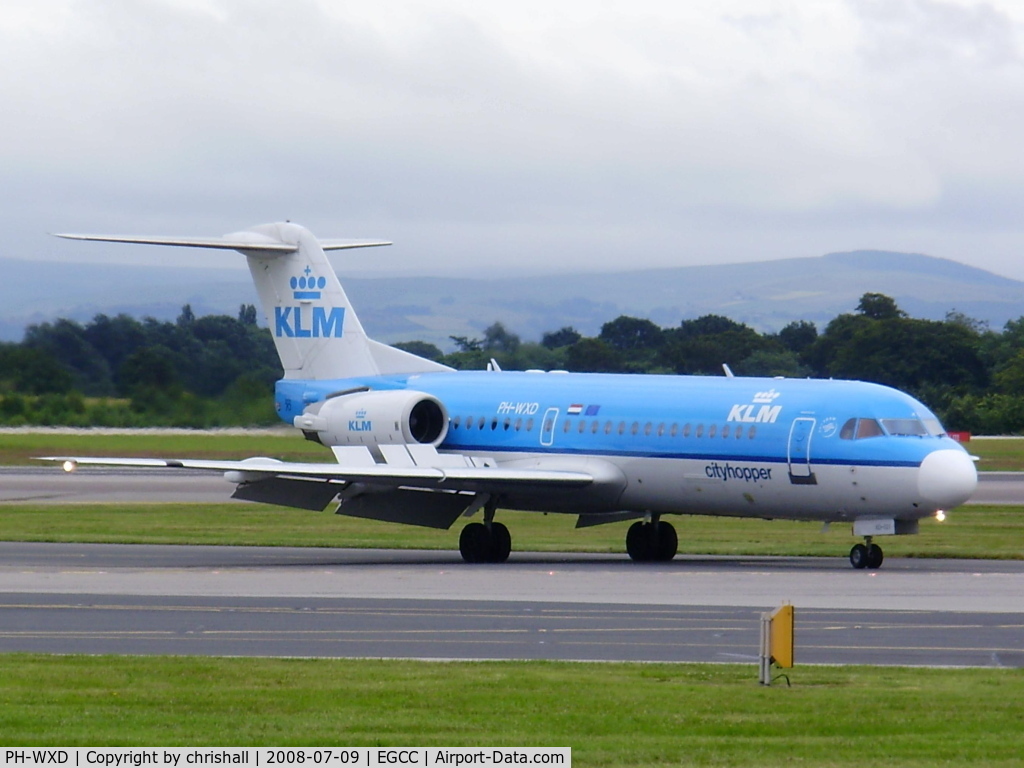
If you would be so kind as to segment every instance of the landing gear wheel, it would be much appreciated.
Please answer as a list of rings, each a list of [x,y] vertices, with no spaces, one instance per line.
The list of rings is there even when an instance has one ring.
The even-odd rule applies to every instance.
[[[878,569],[882,564],[884,556],[881,547],[875,544],[871,544],[867,547],[866,568],[873,570]]]
[[[629,557],[633,560],[639,562],[646,562],[653,559],[653,553],[651,543],[651,537],[649,532],[650,524],[638,521],[631,525],[627,532],[626,541],[626,547]]]
[[[863,544],[855,544],[850,551],[850,561],[852,566],[856,569],[863,569],[867,567],[869,554],[868,547]]]
[[[656,560],[664,562],[670,561],[675,557],[678,547],[678,538],[675,529],[671,524],[664,522],[659,522],[655,528],[657,532],[657,536],[655,548],[656,552]]]
[[[460,535],[459,545],[460,553],[466,563],[477,563],[486,562],[490,543],[490,536],[486,526],[481,523],[474,522],[466,525]]]
[[[492,523],[489,527],[482,523],[468,523],[461,531],[459,545],[460,553],[466,563],[501,563],[507,560],[511,551],[511,536],[506,526],[500,523]]]
[[[663,522],[655,522],[649,523],[637,521],[628,529],[626,539],[626,549],[631,559],[638,562],[646,562],[655,561],[664,562],[672,560],[677,553],[678,545],[678,539],[675,529],[671,524]]]
[[[490,532],[491,548],[491,558],[487,562],[498,563],[502,563],[506,561],[510,554],[512,545],[510,532],[506,526],[501,523],[494,522],[491,526]]]

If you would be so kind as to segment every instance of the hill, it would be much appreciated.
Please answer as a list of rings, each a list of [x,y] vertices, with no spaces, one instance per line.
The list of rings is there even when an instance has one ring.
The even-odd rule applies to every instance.
[[[538,339],[542,333],[570,324],[588,336],[598,333],[601,324],[622,314],[646,317],[665,327],[709,313],[724,315],[763,331],[776,330],[795,319],[815,322],[820,328],[837,314],[852,311],[863,292],[879,292],[891,296],[913,317],[941,319],[952,309],[1001,328],[1007,320],[1024,316],[1024,283],[955,262],[925,255],[877,251],[860,251],[778,261],[643,270],[613,273],[569,274],[497,279],[407,278],[348,279],[338,272],[369,334],[386,342],[421,338],[447,348],[449,335],[475,336],[497,319],[525,339]],[[6,278],[0,286],[0,340],[19,340],[27,324],[62,317],[85,321],[100,313],[173,319],[187,302],[197,314],[220,313],[236,314],[241,303],[255,303],[256,296],[246,269],[198,269],[100,264],[59,264],[0,258]]]

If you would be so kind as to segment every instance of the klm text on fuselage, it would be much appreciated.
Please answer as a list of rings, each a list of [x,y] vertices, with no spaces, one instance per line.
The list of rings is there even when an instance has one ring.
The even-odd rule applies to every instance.
[[[309,308],[301,306],[276,306],[274,314],[274,334],[278,337],[313,338],[328,337],[342,337],[345,309],[341,307],[327,307],[316,306]]]

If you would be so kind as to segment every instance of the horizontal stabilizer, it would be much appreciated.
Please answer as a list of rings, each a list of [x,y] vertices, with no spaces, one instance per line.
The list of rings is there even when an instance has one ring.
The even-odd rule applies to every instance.
[[[225,237],[173,237],[151,236],[101,235],[60,233],[57,237],[74,240],[171,246],[234,250],[265,253],[291,253],[298,249],[298,244],[284,243],[253,232],[243,232]],[[365,241],[361,242],[341,241],[324,241],[320,243],[323,251],[386,246],[393,244],[386,241]]]
[[[247,237],[229,238],[220,237],[206,238],[184,237],[151,237],[108,235],[59,234],[55,236],[67,239],[90,241],[157,245],[266,252],[289,253],[297,250],[298,245],[279,242],[255,234],[245,233]]]

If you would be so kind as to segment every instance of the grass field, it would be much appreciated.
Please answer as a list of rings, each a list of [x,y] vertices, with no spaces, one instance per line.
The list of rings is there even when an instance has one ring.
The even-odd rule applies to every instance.
[[[70,509],[60,505],[0,505],[0,541],[31,541],[290,546],[325,546],[444,549],[457,550],[461,524],[444,531],[254,504],[230,503],[222,504],[79,504]],[[678,531],[681,553],[736,555],[812,555],[845,557],[855,540],[848,525],[834,525],[825,533],[819,523],[669,516]],[[950,557],[1024,559],[1024,507],[968,507],[953,510],[946,522],[922,521],[920,536],[887,537],[883,543],[887,557]],[[574,516],[499,511],[499,517],[512,531],[515,551],[579,551],[623,553],[627,522],[576,530]]]
[[[570,746],[577,766],[757,765],[863,766],[868,755],[870,763],[903,766],[965,765],[1020,766],[1024,748],[1024,673],[1020,670],[956,670],[808,667],[791,670],[792,688],[758,686],[755,665],[737,666],[490,662],[456,663],[388,661],[99,657],[62,657],[16,654],[0,656],[0,741],[3,745],[244,746]]]
[[[126,434],[80,431],[0,432],[0,465],[33,465],[32,457],[50,455],[166,457],[184,457],[208,459],[238,459],[254,456],[265,456],[292,461],[333,461],[333,455],[325,448],[305,440],[297,431],[285,431],[278,434],[262,431],[246,434],[233,431],[224,433],[215,432],[174,433],[142,430]]]

